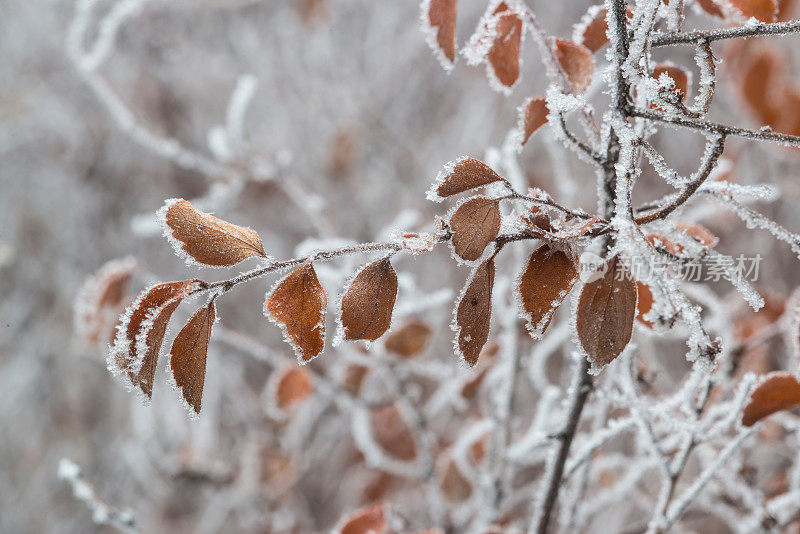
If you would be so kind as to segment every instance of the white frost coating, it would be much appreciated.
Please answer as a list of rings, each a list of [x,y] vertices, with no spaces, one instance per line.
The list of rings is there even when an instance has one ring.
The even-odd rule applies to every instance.
[[[429,14],[431,0],[422,0],[420,6],[420,26],[428,45],[431,49],[435,57],[445,71],[448,75],[454,68],[458,54],[455,55],[454,61],[451,62],[444,52],[439,46],[438,41],[438,28],[431,26]]]
[[[258,79],[252,74],[243,74],[238,79],[230,98],[226,112],[226,131],[229,144],[238,153],[243,147],[245,142],[244,129],[244,121],[245,113],[255,93],[258,86]]]
[[[452,447],[452,457],[460,472],[469,480],[478,486],[480,479],[480,473],[476,468],[470,459],[471,447],[494,429],[493,420],[486,418],[471,424],[465,429],[461,431]]]
[[[453,172],[456,165],[468,159],[468,156],[462,156],[445,164],[430,187],[426,192],[426,198],[431,201],[439,203],[445,200],[446,197],[440,197],[437,192],[438,189]]]
[[[399,246],[405,251],[413,255],[420,255],[433,249],[439,241],[438,235],[425,232],[421,233],[409,233],[399,229],[395,229],[390,235],[389,240]]]
[[[74,326],[76,333],[84,337],[92,333],[93,319],[97,314],[101,312],[100,301],[107,286],[108,281],[129,275],[138,268],[138,262],[131,256],[123,258],[111,260],[102,265],[100,269],[86,279],[76,295],[73,307],[74,315]]]
[[[465,357],[459,346],[459,339],[462,328],[458,325],[457,318],[458,308],[466,292],[472,283],[477,271],[485,260],[495,252],[495,247],[490,245],[486,247],[481,257],[475,263],[464,285],[460,291],[458,297],[456,298],[452,312],[452,319],[450,325],[451,330],[455,333],[453,344],[454,348],[454,353],[458,358],[462,368],[470,370],[475,368],[467,362]]]
[[[370,414],[367,410],[361,407],[354,407],[351,420],[351,431],[355,445],[364,456],[367,464],[371,466],[402,477],[411,478],[417,477],[424,469],[419,460],[408,462],[394,458],[385,453],[380,445],[375,439],[372,429],[372,424]],[[416,436],[414,436],[414,444],[418,447]],[[398,409],[403,418],[403,411]],[[408,421],[404,419],[408,426]]]
[[[701,186],[699,191],[711,193],[728,194],[742,202],[746,201],[751,202],[757,201],[764,202],[773,202],[777,200],[782,196],[780,190],[777,186],[770,184],[755,184],[749,185],[741,184],[725,181],[708,181]]]
[[[793,233],[788,230],[774,221],[759,213],[744,206],[732,198],[729,194],[711,193],[712,198],[713,198],[729,208],[744,221],[748,229],[759,228],[765,230],[771,234],[776,238],[789,244],[793,252],[800,258],[800,234]]]

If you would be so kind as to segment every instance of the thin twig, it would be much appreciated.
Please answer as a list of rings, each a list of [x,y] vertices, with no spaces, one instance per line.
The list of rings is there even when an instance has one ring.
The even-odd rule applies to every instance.
[[[704,41],[715,41],[729,39],[744,38],[756,36],[781,35],[795,33],[800,31],[800,20],[744,26],[711,30],[689,32],[659,33],[654,34],[650,42],[651,47],[660,46],[693,43]]]

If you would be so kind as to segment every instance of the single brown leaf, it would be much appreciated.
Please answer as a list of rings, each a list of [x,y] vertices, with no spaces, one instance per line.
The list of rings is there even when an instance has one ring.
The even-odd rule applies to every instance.
[[[750,398],[743,411],[742,424],[749,427],[766,417],[779,411],[790,409],[800,405],[800,383],[794,374],[784,371],[777,371],[767,375],[751,394]]]
[[[324,347],[325,329],[325,313],[327,306],[327,296],[318,279],[312,263],[306,261],[278,282],[269,295],[265,304],[265,314],[282,329],[284,338],[293,348],[300,364],[304,364],[320,354]]]
[[[468,261],[474,261],[480,258],[486,246],[496,238],[499,233],[501,222],[501,215],[497,201],[484,197],[473,197],[460,204],[448,221],[452,232],[451,244],[455,253],[462,259]]]
[[[142,292],[121,317],[116,336],[111,351],[114,364],[133,379],[144,355],[136,343],[137,337],[141,331],[146,320],[154,316],[170,301],[174,299],[182,299],[188,295],[197,280],[185,280],[158,284]]]
[[[237,226],[200,211],[193,207],[188,201],[180,199],[171,199],[159,212],[159,218],[167,236],[178,254],[204,265],[215,266],[231,266],[251,257],[267,257],[261,240],[257,233],[249,228]]]
[[[137,350],[144,354],[140,370],[133,381],[134,385],[138,386],[148,398],[152,398],[152,393],[155,373],[161,348],[168,324],[173,313],[186,295],[182,294],[171,299],[157,310],[150,320],[143,323],[143,327],[136,337]]]
[[[579,265],[574,253],[554,248],[545,243],[532,253],[518,281],[517,289],[519,302],[523,316],[527,321],[526,328],[534,339],[540,339],[550,322],[555,311],[562,303],[579,277]]]
[[[428,193],[428,198],[435,201],[440,201],[444,198],[492,183],[504,179],[484,163],[474,158],[465,157],[447,164]]]
[[[468,365],[473,366],[477,363],[480,352],[487,340],[490,328],[491,312],[492,307],[491,302],[495,271],[494,257],[490,257],[476,267],[467,283],[456,308],[454,327],[456,334],[456,341],[457,353]]]
[[[451,458],[447,456],[439,470],[439,475],[441,492],[448,501],[452,503],[458,503],[468,500],[473,491],[471,482],[462,474],[455,461]]]
[[[649,313],[652,309],[654,301],[652,291],[647,284],[638,281],[636,282],[638,295],[637,304],[637,314],[636,318],[643,324],[651,328],[654,326],[653,322],[644,318],[645,314]]]
[[[697,241],[704,246],[713,246],[716,242],[717,238],[706,228],[701,225],[694,223],[687,223],[677,222],[675,225],[676,230],[684,233]]]
[[[599,274],[598,278],[585,284],[581,292],[577,310],[577,331],[580,342],[594,368],[599,369],[616,359],[630,341],[637,300],[637,287],[630,273],[616,255],[604,264],[605,272]]]
[[[655,247],[659,247],[674,255],[680,255],[685,251],[685,247],[679,243],[676,242],[659,233],[654,233],[646,235],[646,239]]]
[[[380,337],[389,329],[398,288],[398,278],[389,258],[385,257],[369,264],[360,270],[349,285],[341,301],[341,323],[345,340],[363,340],[374,341]]]
[[[501,3],[495,11],[496,21],[496,32],[487,56],[488,61],[495,78],[503,87],[512,88],[520,78],[520,62],[521,44],[523,33],[522,18],[514,11],[509,9],[501,10],[505,3]]]
[[[105,329],[113,325],[112,318],[118,313],[126,298],[128,285],[133,274],[138,268],[138,263],[132,258],[110,260],[85,281],[75,297],[75,330],[87,343],[94,344],[100,341]]]
[[[216,319],[215,305],[213,299],[205,305],[197,310],[178,334],[172,344],[170,366],[175,383],[181,390],[183,398],[196,415],[200,413],[206,368],[207,351],[213,325]]]
[[[295,404],[309,397],[313,391],[313,381],[310,373],[306,368],[287,367],[279,371],[277,371],[272,383],[272,400],[275,406],[281,410],[285,410]]]
[[[584,46],[593,53],[595,53],[609,42],[607,35],[608,26],[606,17],[608,12],[605,7],[598,5],[590,7],[582,19],[580,23],[575,26],[574,31],[574,41]],[[632,11],[628,7],[627,12],[628,19],[632,19]]]
[[[417,457],[416,445],[410,428],[395,405],[387,405],[373,411],[370,415],[372,434],[375,441],[388,456],[404,461],[412,461]]]
[[[530,97],[520,108],[519,128],[523,135],[521,144],[525,145],[533,133],[542,126],[547,123],[547,116],[549,112],[546,102],[545,96]]]
[[[568,79],[574,93],[583,93],[590,85],[594,69],[594,60],[591,50],[584,46],[565,39],[556,38],[554,45],[554,53],[559,64]]]
[[[411,320],[406,323],[387,337],[385,343],[386,349],[404,358],[410,358],[419,354],[424,350],[428,343],[432,334],[432,329],[425,323],[419,320]]]
[[[521,215],[521,219],[527,224],[529,228],[535,232],[541,231],[545,232],[549,232],[553,231],[552,221],[549,212],[545,209],[539,206],[531,205],[525,214]]]
[[[702,10],[711,15],[719,17],[724,17],[724,13],[720,7],[715,0],[696,0],[697,4],[701,7]]]
[[[744,19],[748,19],[754,17],[762,22],[771,23],[777,21],[778,11],[778,5],[776,0],[722,0],[735,9]]]
[[[761,46],[753,51],[749,51],[744,56],[744,61],[739,73],[740,87],[742,98],[747,106],[760,122],[765,125],[776,126],[781,116],[780,96],[785,85],[784,72],[785,58],[780,55],[771,47]]]
[[[386,534],[390,531],[386,517],[386,504],[380,503],[359,510],[342,519],[338,527],[333,530],[339,534]]]
[[[431,46],[442,54],[451,65],[454,63],[456,51],[456,28],[457,0],[428,0],[422,4],[423,9],[427,8],[427,18],[432,34],[435,38],[431,41]]]

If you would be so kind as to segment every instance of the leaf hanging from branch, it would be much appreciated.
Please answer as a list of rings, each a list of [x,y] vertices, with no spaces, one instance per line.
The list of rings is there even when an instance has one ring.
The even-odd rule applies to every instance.
[[[380,337],[389,329],[398,288],[398,278],[389,258],[385,257],[367,265],[359,271],[350,283],[342,297],[340,322],[344,340],[363,340],[374,341]]]
[[[327,296],[318,279],[312,263],[306,261],[278,282],[266,299],[264,314],[281,328],[284,338],[293,348],[300,364],[304,364],[320,354],[324,347],[325,331],[325,313],[327,305]]]
[[[271,377],[269,389],[272,403],[280,410],[286,410],[309,397],[313,391],[313,381],[311,375],[307,369],[294,367],[288,367],[279,370]]]
[[[375,443],[381,447],[384,453],[391,457],[404,461],[413,461],[417,456],[417,452],[413,434],[411,429],[395,405],[387,405],[371,412],[370,417],[371,430]]]
[[[800,405],[800,383],[794,374],[783,371],[778,371],[768,374],[763,381],[753,391],[742,415],[742,425],[751,426],[766,417],[776,412],[793,408]]]
[[[421,16],[422,26],[427,36],[428,43],[444,69],[449,72],[454,66],[456,55],[456,34],[457,0],[422,0],[421,5]]]
[[[487,56],[488,62],[493,78],[489,79],[493,81],[493,86],[497,89],[504,89],[504,93],[512,88],[518,81],[520,77],[521,46],[523,35],[523,26],[521,17],[503,2],[497,8],[494,13],[496,17],[496,32]]]
[[[554,44],[554,52],[557,60],[561,68],[564,72],[572,88],[573,92],[578,93],[583,93],[589,87],[594,71],[594,61],[591,50],[584,46],[565,39],[560,39],[556,38]]]
[[[121,316],[117,330],[116,336],[109,353],[109,368],[118,370],[134,385],[139,385],[140,378],[150,377],[151,360],[157,358],[163,338],[162,323],[165,328],[171,314],[183,298],[188,295],[198,280],[185,280],[158,284],[142,292]],[[149,385],[142,386],[142,390],[149,396],[151,395],[152,379],[146,381]]]
[[[411,320],[392,333],[386,338],[385,344],[386,350],[405,358],[410,358],[419,354],[424,350],[428,343],[432,334],[431,328],[425,323],[419,320]]]
[[[590,7],[579,23],[574,26],[573,31],[573,41],[584,46],[594,54],[609,42],[607,34],[608,29],[607,20],[607,9],[601,5],[596,5]],[[627,14],[629,21],[632,17],[632,11],[627,7]]]
[[[491,300],[495,274],[495,266],[494,257],[490,257],[483,262],[474,269],[461,295],[456,307],[454,320],[452,327],[456,334],[455,346],[457,355],[470,366],[474,366],[477,362],[481,350],[488,338],[490,327],[492,305]]]
[[[164,232],[178,255],[203,265],[220,267],[235,265],[251,257],[267,258],[261,239],[257,233],[251,229],[231,224],[194,208],[188,201],[180,199],[170,199],[159,212],[159,220]]]
[[[547,116],[549,112],[546,102],[545,96],[530,97],[519,109],[519,115],[518,130],[522,133],[521,145],[525,145],[533,133],[537,131],[540,127],[547,123]]]
[[[459,205],[448,221],[453,235],[450,243],[456,255],[466,261],[474,261],[480,258],[486,246],[496,238],[499,233],[501,225],[501,215],[497,201],[484,197],[472,197]]]
[[[74,304],[76,333],[89,344],[96,344],[109,334],[103,329],[113,327],[113,319],[123,304],[127,295],[128,284],[132,275],[138,268],[138,264],[134,258],[117,259],[107,262],[90,277],[84,283],[75,298]]]
[[[617,358],[627,345],[631,338],[633,322],[636,313],[637,289],[635,282],[630,273],[616,255],[605,263],[595,280],[588,282],[584,285],[578,302],[576,322],[578,337],[583,348],[593,365],[594,369],[599,370]]]
[[[427,193],[427,199],[440,203],[444,198],[499,181],[504,179],[482,161],[469,157],[465,157],[447,164]]]
[[[182,396],[188,406],[196,415],[200,413],[206,369],[207,351],[211,336],[212,327],[216,319],[215,305],[213,299],[197,310],[178,334],[173,342],[171,350],[170,368],[176,385],[181,390]]]
[[[576,257],[572,252],[553,248],[547,244],[544,244],[531,254],[517,284],[517,296],[523,317],[527,320],[526,328],[534,339],[540,339],[550,322],[555,311],[563,302],[578,278],[579,272],[579,265]]]

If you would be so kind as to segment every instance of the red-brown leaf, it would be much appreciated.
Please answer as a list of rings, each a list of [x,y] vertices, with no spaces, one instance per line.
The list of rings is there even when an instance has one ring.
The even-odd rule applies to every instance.
[[[522,20],[516,12],[511,10],[505,10],[497,13],[496,33],[487,57],[489,63],[496,79],[504,86],[508,88],[513,87],[520,78],[520,58],[522,34]]]
[[[525,145],[533,133],[542,126],[547,123],[547,116],[549,112],[547,106],[545,96],[530,97],[520,109],[519,129],[523,134],[523,138],[521,144]]]
[[[366,340],[373,341],[379,338],[389,329],[398,288],[398,281],[396,273],[388,257],[373,262],[361,269],[349,285],[342,299],[341,324],[344,331],[344,340]]]
[[[743,413],[742,422],[743,426],[751,426],[766,417],[776,412],[793,408],[800,405],[800,383],[794,374],[782,370],[768,374],[752,393]]]
[[[484,197],[473,197],[460,204],[449,220],[450,228],[453,233],[451,244],[456,254],[465,261],[474,261],[480,258],[486,246],[496,238],[499,233],[501,222],[501,215],[497,201]]]
[[[637,304],[637,319],[643,324],[651,328],[653,327],[653,322],[644,318],[644,316],[652,310],[654,301],[652,291],[648,285],[638,281],[636,282],[638,295]]]
[[[589,49],[593,53],[595,53],[609,42],[607,35],[607,11],[605,7],[597,6],[592,6],[582,20],[580,24],[576,25],[574,35],[575,41]],[[628,7],[627,12],[628,19],[632,18],[632,11]]]
[[[234,225],[198,210],[185,200],[169,200],[159,213],[166,234],[170,239],[177,253],[184,255],[203,265],[216,266],[231,266],[251,257],[267,257],[261,240],[257,233],[249,228]]]
[[[754,17],[760,21],[769,23],[776,22],[778,13],[778,5],[776,0],[721,0],[726,2],[742,15],[743,19],[747,19]]]
[[[454,64],[456,51],[456,28],[457,0],[429,0],[423,3],[423,8],[427,7],[427,19],[431,29],[435,33],[435,37],[434,41],[431,45],[435,44],[442,55],[446,58],[450,65]]]
[[[145,321],[159,312],[166,304],[174,299],[180,300],[189,294],[196,280],[186,280],[159,284],[142,292],[126,311],[121,318],[116,337],[111,350],[115,364],[119,369],[133,377],[133,372],[145,355],[140,352],[136,340],[141,331]]]
[[[492,183],[503,179],[497,173],[484,163],[476,159],[467,157],[447,164],[428,194],[429,199],[439,201],[444,198]]]
[[[278,371],[273,380],[273,404],[283,411],[310,396],[313,391],[313,381],[310,373],[306,368],[288,367]]]
[[[557,61],[569,80],[574,93],[582,93],[588,88],[591,81],[594,70],[594,61],[591,50],[584,46],[565,39],[555,39],[554,51]]]
[[[713,0],[697,0],[697,4],[707,13],[711,15],[720,17],[724,17],[724,13],[717,3]]]
[[[491,301],[495,272],[494,257],[490,257],[482,263],[474,270],[456,307],[455,322],[457,353],[468,365],[473,366],[477,363],[480,352],[487,340],[489,335],[492,305]]]
[[[79,291],[75,299],[75,327],[78,334],[89,343],[96,343],[100,341],[104,328],[113,326],[112,317],[118,314],[127,294],[127,287],[133,273],[138,267],[138,263],[132,258],[110,260],[88,278]]]
[[[134,385],[138,386],[148,398],[152,398],[152,392],[155,373],[161,348],[168,324],[173,313],[186,295],[181,295],[171,299],[159,309],[152,318],[150,327],[142,329],[137,336],[136,341],[137,345],[146,347],[139,372],[133,380]]]
[[[265,304],[265,314],[273,321],[281,327],[285,339],[294,349],[300,364],[304,364],[320,354],[324,347],[325,329],[325,313],[327,305],[327,296],[318,279],[311,262],[307,261],[283,278],[270,293]]]
[[[410,358],[415,356],[422,352],[427,345],[432,334],[431,328],[425,323],[419,320],[411,320],[392,333],[386,338],[385,345],[386,349],[404,358]]]
[[[576,257],[570,252],[552,248],[548,244],[544,244],[535,251],[530,256],[518,283],[518,294],[524,318],[528,321],[526,327],[534,339],[539,339],[547,328],[555,311],[562,303],[578,278],[579,272],[579,265]]]
[[[577,309],[577,331],[579,339],[594,368],[599,369],[616,359],[630,341],[634,317],[636,312],[637,288],[631,275],[616,255],[604,265],[605,272],[595,280],[586,283],[582,289]]]
[[[370,419],[374,440],[388,456],[404,461],[413,461],[417,455],[415,442],[410,428],[394,405],[388,405],[373,411],[370,415]]]
[[[388,534],[389,528],[386,516],[386,508],[385,504],[380,503],[359,510],[344,518],[335,530],[339,534]]]
[[[175,383],[181,390],[184,399],[196,415],[200,413],[206,368],[207,351],[213,324],[216,318],[215,305],[213,300],[196,311],[178,334],[172,344],[170,366]]]

